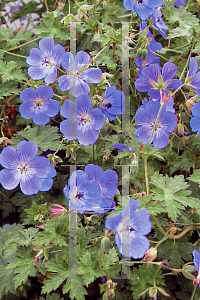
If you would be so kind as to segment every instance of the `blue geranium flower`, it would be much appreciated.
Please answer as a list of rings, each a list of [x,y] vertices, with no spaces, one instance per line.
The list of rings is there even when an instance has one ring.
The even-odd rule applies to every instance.
[[[65,51],[64,47],[59,44],[58,44],[54,46],[54,39],[52,38],[44,38],[39,41],[39,48],[41,49],[33,48],[31,50],[29,56],[28,55],[26,62],[32,66],[28,68],[28,75],[34,80],[40,80],[44,78],[46,84],[55,83],[57,76],[57,66],[61,63],[65,53]]]
[[[102,201],[99,209],[94,209],[94,212],[100,214],[104,213],[108,211],[116,205],[116,203],[111,199],[114,197],[118,190],[117,184],[118,182],[118,176],[116,172],[112,170],[103,171],[101,167],[100,167],[96,165],[90,164],[85,167],[85,171],[88,175],[88,181],[95,181],[99,184],[100,190],[100,196]]]
[[[133,12],[137,13],[141,20],[145,20],[149,18],[149,17],[153,12],[153,8],[154,8],[162,6],[163,2],[163,0],[153,0],[155,1],[149,0],[124,0],[124,7],[128,10],[135,11]]]
[[[168,62],[166,63],[165,63],[162,69],[162,76],[161,73],[160,66],[157,64],[151,64],[147,67],[143,68],[141,72],[142,77],[138,78],[135,82],[135,86],[138,91],[142,92],[146,92],[148,91],[149,96],[154,99],[160,99],[160,90],[164,91],[167,90],[173,89],[177,89],[182,85],[182,81],[178,79],[172,79],[176,74],[178,68],[174,63]]]
[[[144,235],[150,233],[152,227],[150,219],[150,215],[148,211],[144,209],[136,210],[141,206],[138,200],[129,199],[124,209],[123,214],[122,212],[112,217],[106,219],[105,226],[107,229],[112,230],[116,232],[115,236],[115,240],[118,247],[119,251],[123,256],[128,257],[133,257],[134,259],[138,259],[142,258],[151,245],[148,240]]]
[[[198,66],[198,62],[192,57],[190,57],[190,61],[189,70],[185,83],[191,87],[192,88],[196,89],[195,91],[200,97],[200,72],[197,72],[199,68]]]
[[[21,191],[26,195],[31,195],[36,194],[40,191],[46,191],[44,179],[49,180],[51,169],[51,165],[49,160],[44,157],[40,157],[36,156],[38,151],[38,146],[34,142],[22,141],[18,144],[16,151],[13,147],[9,146],[3,149],[2,153],[0,155],[0,164],[6,169],[0,170],[0,182],[5,189],[10,190],[14,189],[20,184]],[[51,188],[53,181],[52,183],[48,185],[49,189]]]
[[[58,114],[59,110],[59,102],[55,100],[51,99],[53,97],[54,93],[52,88],[48,86],[39,86],[37,90],[36,90],[32,88],[27,88],[21,92],[20,97],[20,99],[25,102],[21,104],[19,108],[19,112],[20,112],[22,117],[26,119],[28,119],[32,118],[34,123],[38,125],[43,125],[47,124],[50,120],[50,117],[53,117]]]
[[[115,89],[117,88],[113,86],[109,86],[111,87],[107,87],[102,100],[100,104],[100,108],[103,114],[111,121],[115,120],[116,116],[118,115],[122,115],[125,111],[125,96],[123,92]]]
[[[71,140],[78,138],[79,143],[85,146],[87,146],[95,143],[99,136],[99,130],[104,126],[105,120],[104,116],[100,109],[96,108],[92,110],[92,101],[89,95],[83,94],[85,95],[80,95],[77,99],[77,104],[76,104],[70,100],[66,100],[61,108],[60,112],[63,117],[68,118],[60,123],[60,131],[64,134],[66,139]]]
[[[153,12],[152,16],[153,22],[153,24],[152,24],[154,28],[158,30],[165,40],[166,38],[167,40],[167,37],[164,31],[164,30],[168,30],[168,27],[164,22],[162,18],[162,12],[160,10],[156,9],[154,9]]]
[[[87,66],[86,65],[90,62],[90,55],[87,53],[83,51],[79,51],[76,56],[74,60],[74,58],[73,54],[69,52],[65,54],[61,64],[64,69],[70,74],[66,75],[62,75],[58,82],[59,87],[63,92],[69,90],[74,97],[78,97],[82,94],[89,94],[90,90],[88,83],[99,83],[101,80],[102,72],[100,68],[90,68],[84,71],[80,71]]]
[[[140,123],[141,125],[136,126],[135,136],[137,140],[142,141],[144,145],[149,143],[150,139],[155,123],[161,105],[159,101],[148,101],[143,104],[136,112],[135,123]],[[157,147],[161,149],[166,147],[168,145],[169,137],[169,133],[173,132],[177,125],[177,118],[175,114],[170,111],[166,111],[166,105],[164,105],[162,109],[153,135],[151,140],[152,146]]]
[[[100,196],[100,189],[99,185],[95,180],[91,181],[88,180],[88,174],[85,172],[81,170],[76,170],[78,171],[73,172],[68,181],[68,185],[66,185],[63,191],[65,196],[67,199],[69,208],[71,211],[76,210],[80,213],[82,214],[86,211],[94,211],[94,209],[100,207],[102,200]]]
[[[190,121],[190,125],[193,132],[198,132],[199,137],[200,135],[200,100],[198,100],[192,108],[191,111],[193,116]]]

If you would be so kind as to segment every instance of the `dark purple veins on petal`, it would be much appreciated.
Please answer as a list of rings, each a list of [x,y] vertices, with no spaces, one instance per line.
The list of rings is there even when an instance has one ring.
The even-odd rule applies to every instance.
[[[109,109],[113,106],[112,105],[111,103],[107,103],[106,105],[105,103],[105,107]]]
[[[78,191],[76,197],[77,198],[80,200],[84,195],[84,193],[82,192],[79,193]]]

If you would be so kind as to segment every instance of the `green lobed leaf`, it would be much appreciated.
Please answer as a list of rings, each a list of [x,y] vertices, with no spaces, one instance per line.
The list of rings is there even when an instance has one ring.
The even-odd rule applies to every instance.
[[[174,178],[170,177],[167,176],[169,175],[164,176],[161,174],[154,173],[154,174],[151,178],[151,183],[156,186],[156,189],[153,189],[154,194],[153,199],[155,200],[162,201],[162,206],[167,210],[168,216],[173,220],[171,221],[176,221],[177,217],[181,214],[183,209],[184,211],[187,206],[189,206],[195,208],[199,208],[199,200],[195,198],[191,197],[187,197],[191,194],[191,191],[187,190],[186,190],[189,186],[185,181],[183,175],[175,176]]]

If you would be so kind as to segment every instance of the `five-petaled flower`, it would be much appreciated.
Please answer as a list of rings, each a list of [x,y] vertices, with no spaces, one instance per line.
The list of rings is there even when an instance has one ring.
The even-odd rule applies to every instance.
[[[166,63],[165,63],[162,69],[162,76],[161,73],[160,66],[157,64],[151,64],[147,67],[143,68],[141,72],[141,77],[136,80],[135,82],[135,86],[138,91],[142,92],[146,92],[148,91],[149,96],[154,99],[159,100],[160,98],[160,91],[163,91],[173,89],[177,89],[182,85],[182,81],[179,79],[172,79],[176,74],[178,68],[174,63],[168,62]]]
[[[36,48],[32,48],[28,57],[26,61],[31,67],[28,68],[28,75],[34,80],[40,80],[44,78],[46,84],[55,83],[57,76],[57,68],[61,63],[65,53],[65,51],[64,47],[59,44],[58,44],[54,46],[54,40],[51,36],[50,38],[44,38],[39,41],[39,48],[41,49]]]
[[[115,120],[116,116],[118,115],[122,115],[125,111],[125,97],[124,93],[118,90],[116,90],[116,87],[112,86],[108,87],[107,87],[102,100],[100,104],[100,108],[103,114],[111,121]]]
[[[77,97],[81,95],[82,94],[89,94],[90,90],[90,85],[89,87],[88,83],[97,84],[95,83],[100,83],[102,74],[102,72],[100,68],[90,68],[84,71],[81,70],[86,67],[90,60],[90,55],[82,50],[78,52],[74,60],[74,57],[72,53],[68,52],[65,54],[61,64],[62,66],[68,73],[70,74],[61,76],[59,80],[58,79],[58,84],[61,91],[65,91],[70,90],[71,94],[75,97]]]
[[[5,189],[10,190],[14,189],[20,184],[21,191],[26,195],[31,195],[36,194],[40,191],[45,191],[49,190],[52,186],[53,181],[50,177],[51,167],[50,161],[44,157],[40,157],[36,156],[38,151],[38,146],[34,142],[22,141],[18,144],[16,151],[13,147],[9,146],[3,149],[2,153],[0,155],[0,164],[5,168],[0,171],[0,182]],[[52,177],[56,174],[53,172]]]
[[[149,18],[149,17],[153,12],[153,8],[159,7],[162,6],[163,2],[163,0],[128,0],[124,0],[124,7],[128,10],[134,11],[134,12],[138,14],[141,19],[141,20],[145,20]]]
[[[78,171],[73,172],[68,181],[68,183],[63,190],[64,194],[67,199],[69,210],[73,211],[76,210],[80,213],[82,214],[86,211],[95,211],[93,210],[99,208],[102,202],[102,200],[100,196],[100,189],[99,184],[95,180],[89,181],[88,178],[88,174],[85,172],[81,170],[76,170]]]
[[[112,199],[114,197],[118,190],[117,184],[118,182],[118,176],[116,172],[112,170],[109,170],[103,171],[101,167],[100,167],[96,165],[90,164],[85,167],[85,171],[88,175],[88,181],[95,181],[99,184],[100,190],[100,196],[102,200],[101,204],[99,209],[94,209],[94,212],[97,213],[101,214],[106,212],[113,208],[116,204]]]
[[[123,256],[128,257],[132,257],[136,259],[142,258],[150,246],[148,239],[144,236],[150,233],[152,227],[150,219],[150,215],[148,211],[144,209],[136,210],[141,206],[138,200],[129,199],[124,209],[123,214],[122,212],[112,217],[106,219],[105,226],[108,229],[116,232],[115,236],[115,240],[118,247],[119,251]]]
[[[177,118],[175,114],[170,111],[167,111],[165,103],[162,108],[156,126],[155,124],[161,105],[159,101],[148,101],[147,102],[145,98],[143,101],[143,105],[139,107],[140,108],[136,111],[135,122],[141,124],[136,126],[135,135],[136,139],[143,142],[143,144],[148,144],[151,138],[151,142],[152,146],[157,147],[161,149],[166,147],[168,145],[169,137],[169,133],[173,132],[176,128],[177,124]],[[152,138],[151,137],[154,128],[155,128]]]
[[[76,104],[70,100],[66,100],[61,108],[61,115],[68,119],[60,122],[60,131],[64,134],[66,139],[71,140],[78,138],[79,143],[85,146],[95,143],[99,136],[99,130],[104,126],[105,120],[104,116],[100,109],[96,108],[92,109],[92,101],[89,95],[86,94],[78,96]]]
[[[21,92],[20,97],[20,98],[24,103],[21,104],[19,108],[19,113],[20,111],[22,117],[26,119],[28,119],[32,118],[34,123],[38,125],[43,125],[47,124],[50,120],[50,117],[53,117],[58,114],[59,110],[59,102],[55,100],[51,99],[53,97],[54,93],[52,88],[51,87],[42,85],[43,86],[39,86],[37,90],[36,90],[32,88],[27,88]]]

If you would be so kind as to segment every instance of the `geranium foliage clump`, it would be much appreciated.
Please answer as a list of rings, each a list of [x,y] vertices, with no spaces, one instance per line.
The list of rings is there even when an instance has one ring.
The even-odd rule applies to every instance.
[[[200,4],[199,0],[147,0],[69,1],[61,2],[53,0],[37,1],[18,1],[2,0],[1,5],[0,50],[0,219],[0,300],[14,299],[46,300],[73,299],[81,300],[100,299],[185,299],[198,300],[200,296],[200,144]]]

